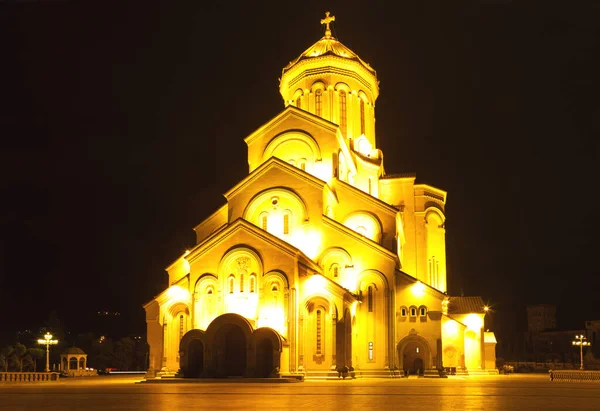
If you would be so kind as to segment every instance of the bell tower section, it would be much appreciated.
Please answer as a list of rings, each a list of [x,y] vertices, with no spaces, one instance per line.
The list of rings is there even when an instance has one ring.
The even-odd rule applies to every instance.
[[[325,18],[320,21],[325,27],[325,35],[284,68],[280,80],[280,92],[283,98],[285,107],[292,105],[323,118],[338,125],[350,148],[367,157],[377,157],[375,130],[375,102],[379,93],[378,81],[375,70],[352,51],[332,36],[330,25],[336,19],[327,12]]]

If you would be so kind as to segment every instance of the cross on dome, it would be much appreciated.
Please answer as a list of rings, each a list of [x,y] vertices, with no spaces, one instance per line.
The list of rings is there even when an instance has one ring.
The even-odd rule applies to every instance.
[[[331,33],[330,26],[329,26],[331,22],[335,21],[335,16],[330,16],[330,12],[328,11],[324,14],[326,15],[325,18],[320,20],[320,22],[323,26],[324,23],[326,26],[325,37],[331,37]]]

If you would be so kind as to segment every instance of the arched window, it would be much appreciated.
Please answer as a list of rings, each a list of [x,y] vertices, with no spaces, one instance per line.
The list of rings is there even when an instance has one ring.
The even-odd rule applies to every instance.
[[[244,275],[242,272],[240,275],[240,292],[243,292],[244,290]]]
[[[229,294],[233,294],[234,290],[234,277],[232,274],[229,278]]]
[[[250,293],[255,293],[256,283],[256,276],[253,274],[252,274],[249,279],[250,283],[249,285]]]
[[[283,234],[289,234],[289,213],[286,212],[283,216]]]
[[[179,340],[181,340],[184,334],[184,315],[180,315],[179,322]]]
[[[212,287],[208,287],[206,293],[208,295],[212,295],[213,293],[213,289]]]
[[[341,131],[344,136],[347,134],[347,120],[346,97],[346,92],[342,90],[339,93],[340,115],[340,125]]]
[[[425,307],[420,307],[419,310],[419,314],[421,317],[425,317],[427,313],[427,308]]]
[[[410,310],[410,316],[412,317],[416,317],[417,313],[417,309],[415,307],[411,307]]]
[[[267,214],[263,214],[261,217],[261,226],[263,230],[267,231]]]
[[[402,307],[400,312],[401,316],[402,317],[406,317],[407,315],[407,309],[404,307]]]
[[[315,114],[319,116],[321,116],[322,112],[322,91],[321,89],[317,89],[315,93]]]
[[[368,312],[373,312],[373,302],[374,304],[373,297],[373,288],[374,287],[370,286],[368,288]]]
[[[301,98],[299,95],[296,100],[296,104],[297,108],[301,108]]]
[[[360,120],[361,130],[361,134],[365,135],[365,111],[364,100],[361,98],[359,98],[360,102]]]
[[[434,255],[429,261],[428,261],[429,265],[429,276],[430,282],[429,284],[434,287],[438,286],[439,264],[439,262]]]
[[[322,320],[321,315],[322,317],[322,311],[317,309],[316,314],[316,353],[317,355],[322,353]]]

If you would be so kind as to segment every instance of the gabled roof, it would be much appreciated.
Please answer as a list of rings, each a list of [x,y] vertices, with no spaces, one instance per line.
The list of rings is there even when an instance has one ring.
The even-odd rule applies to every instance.
[[[399,211],[399,209],[373,196],[368,194],[361,190],[343,181],[338,179],[334,179],[332,184],[335,189],[339,188],[348,190],[361,199],[373,205],[386,212],[390,213],[394,215]]]
[[[441,299],[445,299],[447,297],[446,294],[435,288],[426,283],[422,283],[425,288],[426,292],[430,294],[430,295],[434,295]],[[408,281],[415,283],[416,283],[421,280],[419,280],[411,275],[401,270],[397,269],[396,270],[396,274]]]
[[[205,240],[193,248],[185,258],[190,263],[199,258],[218,244],[224,239],[237,233],[238,231],[243,230],[270,244],[291,256],[296,256],[301,263],[316,272],[321,273],[321,268],[311,259],[304,254],[301,250],[247,221],[240,218],[222,229],[215,232]]]
[[[480,296],[476,296],[472,297],[449,297],[448,314],[463,314],[476,313],[483,314],[485,313],[484,308],[485,304]]]
[[[351,238],[366,245],[382,254],[391,259],[395,261],[397,260],[397,255],[391,251],[382,246],[376,242],[362,235],[351,229],[339,222],[323,214],[322,219],[324,225],[331,227],[343,232]]]
[[[301,179],[310,184],[322,190],[326,183],[309,173],[287,163],[276,157],[272,157],[262,164],[246,177],[224,194],[228,201],[234,195],[242,189],[258,179],[270,170],[276,168],[284,171],[297,178]]]
[[[244,139],[247,145],[252,144],[257,137],[264,134],[289,118],[294,117],[307,122],[315,124],[317,126],[322,127],[335,134],[338,128],[338,125],[323,118],[303,110],[291,105],[289,105],[282,111],[266,123],[265,123]]]

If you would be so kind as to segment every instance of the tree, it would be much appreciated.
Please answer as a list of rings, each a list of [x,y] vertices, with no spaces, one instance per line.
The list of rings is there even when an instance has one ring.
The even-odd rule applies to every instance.
[[[13,354],[14,348],[15,347],[9,346],[4,346],[0,351],[0,363],[2,366],[5,372],[9,372],[9,361]]]
[[[134,340],[128,337],[124,337],[115,344],[115,360],[117,367],[122,370],[130,370],[133,362],[134,356],[133,356],[135,345]]]
[[[33,365],[34,371],[37,371],[37,360],[43,358],[45,355],[45,350],[40,348],[28,348],[28,353],[31,358],[33,362]]]
[[[20,343],[17,343],[14,348],[13,354],[13,358],[14,358],[18,365],[20,373],[21,372],[23,372],[23,367],[26,355],[27,356],[28,355],[26,346]]]

